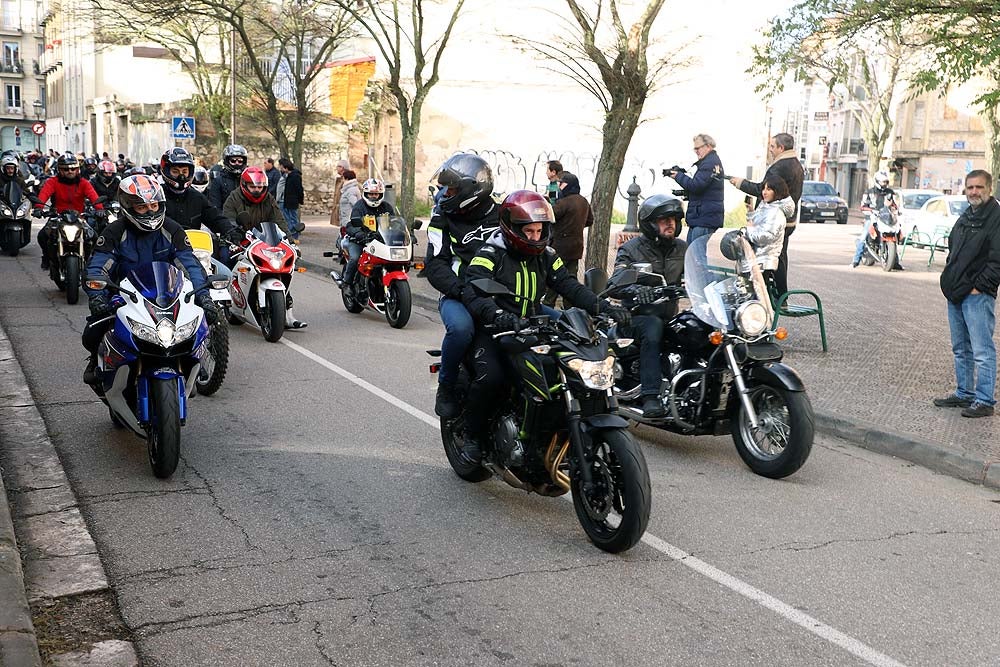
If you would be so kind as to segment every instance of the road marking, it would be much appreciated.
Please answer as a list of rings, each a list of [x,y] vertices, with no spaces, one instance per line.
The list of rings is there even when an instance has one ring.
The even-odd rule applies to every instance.
[[[642,538],[642,542],[692,570],[774,612],[811,633],[853,654],[869,664],[879,667],[905,667],[903,664],[809,615],[804,613],[743,581],[697,558],[677,547],[647,532]],[[439,419],[394,396],[341,367],[297,344],[282,338],[280,342],[313,361],[434,428],[440,430]],[[564,499],[571,500],[567,494]]]

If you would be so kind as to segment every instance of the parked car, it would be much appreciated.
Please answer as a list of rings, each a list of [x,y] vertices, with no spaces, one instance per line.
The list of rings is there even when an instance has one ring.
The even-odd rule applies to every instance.
[[[963,195],[939,195],[926,200],[920,209],[909,213],[901,228],[904,239],[915,229],[920,235],[911,241],[911,245],[926,245],[929,240],[933,240],[937,237],[944,237],[944,242],[939,241],[935,244],[943,247],[947,245],[947,236],[954,224],[969,205],[967,198]]]
[[[848,217],[848,205],[831,184],[821,181],[804,181],[800,204],[800,222],[825,222],[830,219],[836,220],[837,224],[846,224]]]
[[[896,189],[895,192],[900,206],[898,216],[904,232],[912,228],[912,224],[907,224],[909,217],[921,209],[924,203],[926,203],[930,198],[944,195],[940,191],[928,189]]]

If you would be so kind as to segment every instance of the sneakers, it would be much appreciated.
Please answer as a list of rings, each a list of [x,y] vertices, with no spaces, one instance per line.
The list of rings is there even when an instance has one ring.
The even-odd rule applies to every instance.
[[[439,416],[446,419],[453,419],[459,416],[460,412],[460,407],[454,391],[454,386],[450,383],[439,382],[437,390],[435,404],[435,413]]]
[[[460,457],[463,463],[470,465],[480,465],[482,462],[482,449],[478,441],[472,436],[466,435]]]
[[[969,407],[967,407],[960,412],[963,417],[974,418],[985,417],[994,415],[994,407],[974,400]]]
[[[933,404],[937,407],[951,408],[956,407],[969,408],[973,403],[972,399],[959,398],[955,393],[944,398],[933,399]]]
[[[666,412],[658,396],[649,395],[643,398],[642,410],[644,418],[656,418],[665,416]]]
[[[852,262],[850,265],[851,268],[856,268],[859,266],[859,262]]]

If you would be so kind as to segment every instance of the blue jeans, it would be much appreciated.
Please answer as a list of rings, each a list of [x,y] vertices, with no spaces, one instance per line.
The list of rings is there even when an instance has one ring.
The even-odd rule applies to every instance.
[[[353,281],[363,248],[360,244],[350,241],[346,242],[346,249],[348,253],[349,260],[345,268],[343,279],[344,285],[350,285]]]
[[[959,305],[948,301],[948,313],[957,384],[956,396],[991,406],[995,405],[996,363],[996,352],[993,336],[995,328],[995,298],[986,294],[969,294]]]
[[[297,208],[291,209],[280,206],[280,209],[283,215],[289,230],[288,238],[295,239],[299,239],[299,233],[295,230],[299,225],[299,212]]]
[[[440,316],[446,330],[441,346],[441,364],[438,376],[439,383],[453,383],[457,379],[459,366],[474,337],[475,331],[474,321],[466,308],[461,301],[445,297],[441,297],[438,304]]]
[[[646,396],[659,396],[662,379],[662,373],[660,357],[660,351],[664,327],[663,322],[659,317],[647,315],[640,315],[632,317],[631,329],[639,345],[641,395]]]
[[[716,230],[715,228],[701,227],[702,226],[694,227],[689,226],[686,240],[688,245],[692,244],[695,240],[704,236],[711,236]],[[699,254],[702,265],[707,264],[706,252],[703,248]]]
[[[870,218],[864,225],[863,234],[856,240],[856,251],[852,263],[855,265],[859,264],[863,256],[865,244],[873,224]]]

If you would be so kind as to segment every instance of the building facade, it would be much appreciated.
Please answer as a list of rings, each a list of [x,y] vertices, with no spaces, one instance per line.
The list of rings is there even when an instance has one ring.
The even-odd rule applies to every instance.
[[[32,126],[44,119],[47,99],[43,69],[44,51],[41,28],[41,23],[44,17],[44,4],[33,0],[0,0],[1,13],[0,20],[0,82],[2,86],[3,99],[0,103],[0,150],[12,150],[26,151],[46,148],[46,137],[33,133]]]

